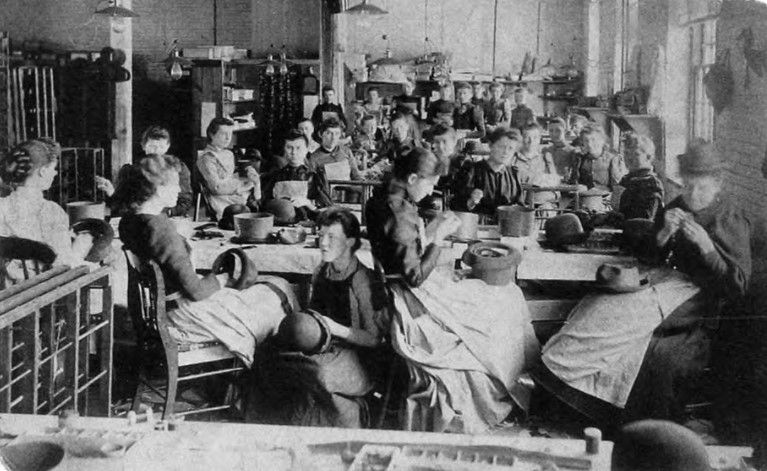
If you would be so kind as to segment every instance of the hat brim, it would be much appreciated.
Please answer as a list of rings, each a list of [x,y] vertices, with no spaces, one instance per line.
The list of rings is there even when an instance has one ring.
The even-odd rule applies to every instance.
[[[631,286],[618,284],[614,284],[595,282],[596,285],[599,289],[607,292],[619,294],[624,293],[632,293],[644,290],[650,287],[651,285],[649,278],[645,276],[639,279],[639,284]]]
[[[566,249],[566,245],[576,245],[585,242],[589,237],[589,232],[583,232],[583,233],[554,238],[550,239],[546,239],[540,242],[541,245],[547,248],[560,249]]]

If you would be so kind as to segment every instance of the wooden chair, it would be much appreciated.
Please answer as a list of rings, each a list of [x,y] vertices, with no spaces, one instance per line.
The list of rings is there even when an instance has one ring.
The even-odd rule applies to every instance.
[[[358,206],[361,212],[360,221],[363,226],[366,224],[365,208],[368,200],[372,195],[373,188],[382,185],[382,183],[377,181],[361,181],[339,180],[329,180],[328,182],[331,186],[331,188],[336,185],[354,188],[360,188],[360,194],[359,203],[340,203],[341,206],[348,207],[354,211]]]
[[[23,274],[23,279],[28,279],[49,269],[56,258],[56,254],[50,246],[42,242],[16,237],[0,237],[0,290],[7,288],[9,284],[13,284],[13,280]],[[13,273],[8,273],[9,265],[12,269]]]
[[[143,260],[127,249],[123,249],[127,260],[128,270],[128,308],[136,332],[140,358],[140,376],[133,404],[133,411],[139,411],[141,387],[143,383],[160,395],[164,395],[150,384],[148,370],[153,363],[151,356],[158,354],[164,355],[166,388],[163,415],[163,419],[173,414],[179,383],[217,375],[235,376],[245,368],[240,361],[223,345],[217,342],[193,343],[181,343],[174,339],[169,332],[168,310],[180,296],[178,293],[166,296],[164,277],[158,264],[152,260]],[[199,408],[175,414],[180,416],[227,409],[233,406],[225,404]],[[205,367],[182,375],[179,370],[192,366]]]

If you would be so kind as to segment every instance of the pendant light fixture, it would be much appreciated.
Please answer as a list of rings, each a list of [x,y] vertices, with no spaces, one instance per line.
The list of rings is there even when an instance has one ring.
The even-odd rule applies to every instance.
[[[183,75],[183,67],[192,67],[192,63],[190,60],[180,56],[180,52],[178,46],[178,40],[174,39],[172,43],[167,57],[163,62],[168,73],[173,80],[179,80]]]
[[[117,4],[117,0],[109,0],[106,2],[102,2],[98,5],[95,11],[95,14],[100,14],[108,16],[115,18],[126,18],[139,17],[139,15],[127,8],[122,7]]]
[[[346,9],[343,13],[358,15],[382,15],[387,14],[389,12],[377,6],[368,3],[368,0],[362,0],[362,2],[352,7]]]

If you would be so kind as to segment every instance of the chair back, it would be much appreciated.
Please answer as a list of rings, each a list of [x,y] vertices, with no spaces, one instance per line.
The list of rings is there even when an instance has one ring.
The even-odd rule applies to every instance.
[[[20,273],[27,279],[50,269],[57,256],[50,246],[42,242],[16,237],[0,237],[0,289],[5,289],[9,284],[14,284],[14,280],[19,278]]]
[[[137,337],[141,352],[155,348],[160,342],[167,353],[177,348],[177,344],[168,331],[167,303],[179,296],[167,296],[165,292],[165,283],[163,274],[158,264],[153,260],[144,260],[128,249],[123,248],[126,257],[128,269],[128,308]]]

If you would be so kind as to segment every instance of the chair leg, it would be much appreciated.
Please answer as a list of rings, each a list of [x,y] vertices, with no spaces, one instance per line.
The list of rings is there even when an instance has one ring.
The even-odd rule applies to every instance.
[[[195,222],[199,221],[201,202],[202,195],[199,192],[196,196],[196,201],[194,210],[193,219]]]
[[[178,385],[178,379],[179,373],[178,360],[177,356],[171,355],[167,355],[167,385],[165,403],[162,420],[164,420],[174,413],[174,408]]]

